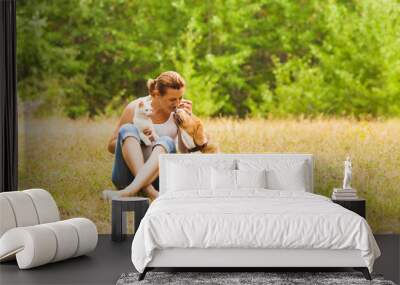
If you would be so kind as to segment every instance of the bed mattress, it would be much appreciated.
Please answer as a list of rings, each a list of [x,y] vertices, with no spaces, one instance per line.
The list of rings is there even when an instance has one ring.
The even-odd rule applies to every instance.
[[[140,273],[152,261],[155,255],[160,255],[162,250],[181,249],[199,250],[203,249],[234,249],[265,250],[271,249],[280,250],[334,250],[345,250],[355,258],[353,263],[357,264],[356,257],[360,256],[371,273],[374,260],[381,254],[368,224],[364,218],[334,203],[329,199],[323,196],[306,192],[285,191],[258,189],[248,189],[237,191],[227,191],[212,192],[192,190],[166,193],[162,195],[153,202],[138,228],[132,243],[132,250],[131,255],[133,264]]]

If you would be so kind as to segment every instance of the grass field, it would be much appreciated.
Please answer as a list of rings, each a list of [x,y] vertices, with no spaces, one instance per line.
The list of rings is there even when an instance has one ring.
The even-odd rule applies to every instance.
[[[251,119],[241,120],[224,118],[204,119],[207,132],[220,146],[222,153],[247,153],[274,152],[311,153],[315,155],[315,192],[330,196],[333,187],[340,187],[343,177],[343,161],[347,154],[351,155],[353,163],[353,187],[357,189],[359,196],[367,199],[367,219],[375,233],[390,232],[400,233],[400,120],[374,121],[356,121],[344,119],[293,120],[273,120]],[[92,219],[96,223],[100,233],[107,233],[111,232],[110,221],[110,205],[99,198],[103,189],[112,188],[111,175],[113,155],[107,152],[107,142],[117,122],[117,118],[90,120],[85,119],[73,120],[62,118],[48,118],[42,119],[26,118],[19,121],[19,189],[36,188],[44,188],[51,192],[59,206],[63,218],[82,216]]]

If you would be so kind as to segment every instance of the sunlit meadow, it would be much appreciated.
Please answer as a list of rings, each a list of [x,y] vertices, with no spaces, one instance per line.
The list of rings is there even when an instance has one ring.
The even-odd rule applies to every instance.
[[[347,119],[335,119],[299,120],[214,118],[204,120],[206,129],[213,141],[217,142],[224,153],[311,153],[315,156],[314,179],[315,192],[329,197],[334,187],[340,187],[343,176],[343,161],[348,154],[353,158],[353,187],[357,189],[359,196],[367,199],[367,219],[375,233],[390,232],[400,233],[400,120],[396,119],[391,120],[359,121]],[[114,156],[107,151],[107,142],[117,122],[117,118],[101,118],[93,120],[84,119],[74,120],[55,117],[42,119],[34,118],[26,118],[19,123],[19,189],[36,188],[44,188],[52,193],[60,209],[62,218],[82,216],[87,217],[95,222],[100,233],[107,233],[111,232],[110,221],[110,205],[101,199],[102,189],[112,188],[111,173]]]

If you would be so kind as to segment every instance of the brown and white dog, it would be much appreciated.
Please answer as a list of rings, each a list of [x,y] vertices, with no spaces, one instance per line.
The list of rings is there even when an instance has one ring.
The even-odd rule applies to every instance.
[[[204,130],[203,124],[201,120],[193,114],[182,108],[177,108],[173,114],[176,123],[180,130],[182,139],[189,152],[194,152],[199,151],[202,153],[218,153],[219,149],[217,145],[209,141],[207,136]]]

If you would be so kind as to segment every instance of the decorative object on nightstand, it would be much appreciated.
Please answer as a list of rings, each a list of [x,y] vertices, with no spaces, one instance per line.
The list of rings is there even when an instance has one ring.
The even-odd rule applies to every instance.
[[[334,190],[332,194],[332,199],[343,200],[353,200],[358,198],[357,195],[357,191],[354,189],[350,189],[334,188]]]
[[[356,190],[351,187],[352,173],[352,163],[350,157],[348,156],[346,160],[345,162],[344,160],[344,171],[343,188],[334,188],[334,190],[332,194],[332,199],[335,200],[352,200],[357,199],[357,194]]]
[[[351,185],[352,173],[352,165],[349,155],[344,163],[344,176],[343,185],[343,189],[352,189]]]
[[[345,208],[354,212],[365,218],[366,216],[366,203],[365,199],[361,199],[357,197],[357,191],[351,187],[352,173],[352,163],[349,155],[344,162],[344,171],[343,188],[334,188],[332,195],[332,201],[340,205]]]
[[[341,205],[343,207],[356,213],[364,218],[366,218],[366,200],[364,199],[357,198],[349,200],[350,199],[333,199],[332,197],[332,201],[337,204]]]
[[[135,232],[136,232],[142,219],[144,216],[149,206],[149,199],[142,197],[113,197],[112,200],[112,237],[111,235],[113,241],[122,241],[126,239],[127,231],[126,211],[127,212],[133,211],[135,216],[134,218]]]

